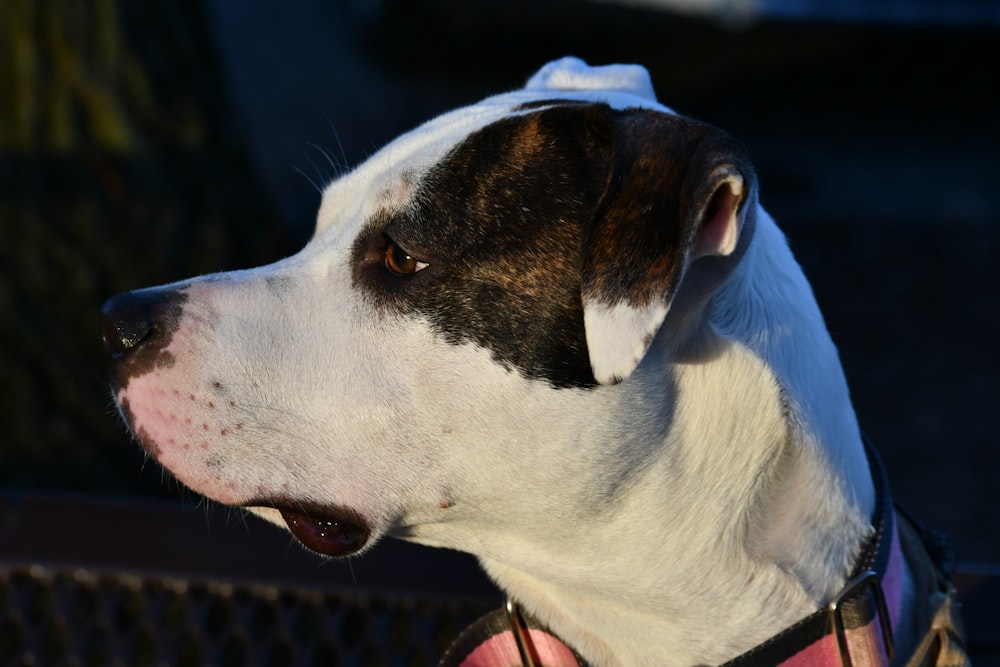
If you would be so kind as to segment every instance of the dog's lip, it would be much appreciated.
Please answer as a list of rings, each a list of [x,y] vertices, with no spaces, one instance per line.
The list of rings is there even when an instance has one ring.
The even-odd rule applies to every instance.
[[[355,511],[349,508],[291,501],[280,499],[264,499],[247,504],[250,506],[269,507],[278,511],[290,531],[304,546],[320,554],[331,557],[342,557],[355,554],[365,547],[371,536],[371,528],[368,522]]]

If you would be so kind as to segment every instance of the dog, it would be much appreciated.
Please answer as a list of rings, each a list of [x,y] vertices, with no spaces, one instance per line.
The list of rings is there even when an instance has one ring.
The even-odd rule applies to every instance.
[[[101,317],[116,403],[145,452],[191,489],[224,504],[244,507],[289,529],[307,548],[332,557],[359,554],[384,535],[470,552],[523,609],[590,665],[716,665],[773,645],[807,618],[832,614],[860,586],[849,582],[860,558],[875,543],[885,553],[875,575],[878,628],[875,654],[907,653],[920,639],[918,569],[898,545],[899,524],[877,489],[879,474],[866,451],[837,354],[809,285],[773,219],[759,206],[756,176],[745,148],[719,129],[677,114],[657,101],[646,69],[630,65],[594,67],[570,57],[548,64],[519,89],[449,112],[404,135],[325,187],[313,238],[296,255],[257,269],[211,275],[116,296],[105,304]],[[822,646],[857,657],[858,628],[835,629]],[[819,643],[790,653],[818,665]]]

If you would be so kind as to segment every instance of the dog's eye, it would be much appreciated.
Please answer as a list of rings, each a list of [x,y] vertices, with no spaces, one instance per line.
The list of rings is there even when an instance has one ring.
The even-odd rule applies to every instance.
[[[397,244],[390,242],[385,251],[384,256],[384,264],[387,270],[394,275],[399,276],[411,276],[427,267],[427,263],[419,261],[400,248]]]

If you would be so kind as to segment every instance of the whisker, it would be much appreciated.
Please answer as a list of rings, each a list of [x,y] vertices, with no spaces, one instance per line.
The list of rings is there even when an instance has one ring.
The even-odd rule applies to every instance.
[[[304,156],[309,163],[316,178],[316,181],[323,185],[330,182],[334,179],[335,174],[332,175],[326,171],[323,165],[317,163],[317,162],[308,152]]]
[[[348,169],[349,161],[346,152],[342,143],[338,132],[331,118],[327,114],[325,117],[336,142],[340,153],[340,162],[343,166],[343,169]]]
[[[332,175],[333,179],[341,175],[349,169],[348,165],[343,162],[339,162],[335,160],[329,149],[319,144],[313,143],[307,144],[322,155],[333,170]],[[331,177],[329,180],[333,180]]]
[[[293,167],[294,170],[304,177],[307,182],[318,192],[322,195],[323,188],[312,178],[301,169],[297,167]]]

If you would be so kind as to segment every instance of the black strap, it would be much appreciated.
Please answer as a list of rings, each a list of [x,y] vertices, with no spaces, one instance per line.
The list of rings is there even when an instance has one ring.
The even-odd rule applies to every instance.
[[[881,579],[888,569],[894,525],[894,507],[889,488],[888,478],[880,457],[866,437],[862,436],[876,495],[876,503],[872,521],[875,531],[866,541],[851,576],[852,579],[867,571],[875,571]]]

